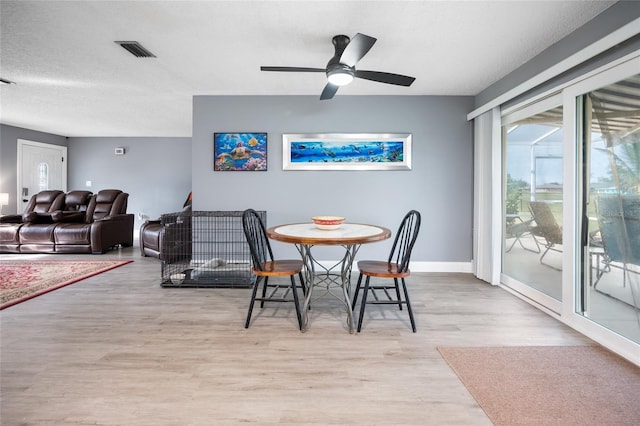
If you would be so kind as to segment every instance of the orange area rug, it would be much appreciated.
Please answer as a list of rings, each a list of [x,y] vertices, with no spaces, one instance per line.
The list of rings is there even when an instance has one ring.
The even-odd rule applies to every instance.
[[[599,425],[638,425],[640,420],[640,368],[599,346],[588,346],[480,347],[452,348],[439,346],[440,353],[484,411],[495,425],[555,425]]]
[[[121,261],[117,260],[83,260],[79,261],[49,260],[37,260],[31,261],[27,260],[7,261],[2,260],[0,264],[0,310],[84,279],[132,262],[132,260]]]

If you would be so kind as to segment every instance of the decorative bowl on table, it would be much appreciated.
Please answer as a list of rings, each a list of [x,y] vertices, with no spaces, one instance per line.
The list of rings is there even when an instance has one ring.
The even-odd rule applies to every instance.
[[[345,219],[344,217],[334,216],[315,216],[311,219],[318,229],[325,230],[333,230],[337,229],[344,223]]]
[[[186,274],[182,273],[178,273],[170,275],[170,278],[171,282],[175,285],[181,285],[184,280],[186,276]]]

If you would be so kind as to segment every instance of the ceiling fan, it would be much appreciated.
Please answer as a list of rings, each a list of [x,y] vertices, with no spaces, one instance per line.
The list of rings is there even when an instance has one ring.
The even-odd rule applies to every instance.
[[[324,68],[293,67],[283,66],[261,66],[261,71],[300,72],[322,72],[326,73],[328,81],[320,97],[321,100],[333,98],[339,87],[351,83],[354,78],[359,78],[389,84],[404,86],[410,86],[416,78],[403,75],[377,71],[359,70],[355,68],[357,62],[363,58],[378,39],[359,33],[351,39],[345,35],[335,35],[332,40],[336,52]]]

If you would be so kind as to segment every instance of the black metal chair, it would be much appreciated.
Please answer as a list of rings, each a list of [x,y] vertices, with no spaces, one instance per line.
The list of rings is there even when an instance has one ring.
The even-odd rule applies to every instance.
[[[406,304],[413,332],[416,332],[415,322],[406,285],[405,278],[410,275],[409,264],[411,253],[419,232],[421,220],[420,212],[411,209],[404,217],[399,228],[387,261],[381,261],[361,260],[357,264],[360,273],[352,303],[352,309],[355,309],[356,302],[361,289],[363,290],[358,322],[357,331],[360,332],[365,310],[366,304],[388,304],[397,305],[401,311]],[[382,284],[370,285],[370,277],[385,278],[393,278],[393,284]],[[373,297],[373,301],[367,298],[369,291]],[[400,291],[399,281],[402,285],[403,298]],[[384,293],[382,299],[379,294],[380,290]],[[367,277],[362,285],[363,276]]]
[[[242,220],[244,233],[250,249],[252,260],[252,274],[256,277],[253,287],[251,299],[245,324],[245,328],[249,327],[251,317],[255,301],[260,301],[260,307],[263,308],[265,302],[293,302],[295,306],[299,328],[302,331],[302,320],[299,300],[294,275],[298,275],[304,293],[305,286],[302,274],[303,260],[274,260],[272,250],[266,232],[264,224],[255,210],[249,208],[243,212]],[[269,283],[269,277],[285,277],[290,276],[290,284]],[[261,297],[256,297],[260,283],[263,283]],[[289,292],[293,294],[293,299],[289,297]]]

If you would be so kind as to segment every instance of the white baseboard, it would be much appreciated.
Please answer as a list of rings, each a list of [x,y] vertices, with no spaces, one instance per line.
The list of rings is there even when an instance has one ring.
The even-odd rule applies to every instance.
[[[471,261],[467,262],[424,262],[420,261],[418,262],[410,262],[410,268],[411,272],[433,272],[456,273],[472,273],[472,265]],[[335,265],[339,261],[319,261],[320,264],[327,268]],[[356,269],[355,262],[354,264],[354,272]]]
[[[471,261],[467,262],[410,262],[410,270],[413,272],[438,272],[461,273],[472,273],[472,265]]]

